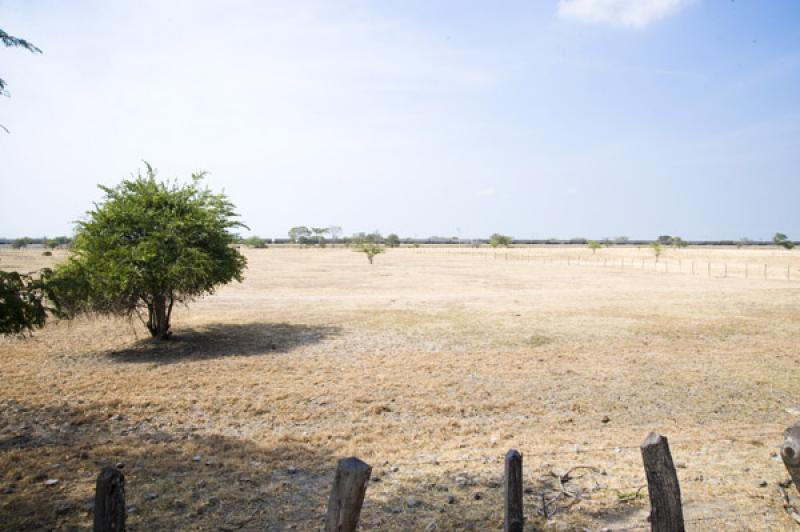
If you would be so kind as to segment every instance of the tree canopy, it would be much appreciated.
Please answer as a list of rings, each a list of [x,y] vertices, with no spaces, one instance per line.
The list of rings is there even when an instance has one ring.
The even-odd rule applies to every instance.
[[[393,233],[390,233],[390,234],[386,236],[385,241],[386,245],[391,248],[394,248],[399,247],[400,243],[400,239],[398,235]]]
[[[773,243],[786,249],[791,249],[794,247],[794,243],[786,236],[788,235],[778,232],[777,231],[773,237]]]
[[[490,236],[490,245],[495,248],[500,246],[503,247],[510,247],[512,240],[511,236],[504,235],[497,233],[495,233]]]
[[[41,277],[35,278],[29,274],[22,274],[14,271],[10,272],[0,271],[0,334],[5,335],[19,334],[45,325],[48,309],[45,302],[45,284],[42,277],[49,272],[45,270]]]
[[[62,310],[70,316],[80,313],[97,313],[140,317],[153,337],[165,339],[171,335],[170,317],[175,303],[187,303],[233,280],[241,281],[247,261],[233,246],[237,238],[229,229],[246,226],[239,222],[232,203],[222,194],[215,194],[199,185],[205,173],[193,174],[190,184],[157,181],[154,169],[146,162],[146,175],[140,174],[113,187],[100,187],[105,194],[104,200],[87,213],[87,219],[77,223],[72,256],[56,268],[49,284]]]

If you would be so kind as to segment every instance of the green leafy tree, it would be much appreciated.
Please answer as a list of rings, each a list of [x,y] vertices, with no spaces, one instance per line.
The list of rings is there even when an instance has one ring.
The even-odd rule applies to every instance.
[[[688,243],[680,237],[678,236],[674,236],[671,240],[671,245],[675,248],[684,248],[688,246]]]
[[[0,271],[0,334],[5,335],[20,334],[44,326],[49,309],[47,305],[45,277],[49,274],[50,270],[44,270],[38,278],[32,275],[15,272]]]
[[[146,174],[127,180],[114,187],[100,187],[105,194],[104,200],[87,213],[87,221],[78,222],[71,257],[56,268],[48,284],[60,308],[70,316],[81,313],[138,316],[154,338],[167,339],[171,334],[171,313],[176,302],[186,304],[233,280],[240,281],[247,261],[232,245],[236,238],[230,229],[245,226],[238,221],[233,205],[225,196],[200,187],[204,173],[193,174],[190,184],[157,181],[153,168],[146,163]]]
[[[379,254],[385,253],[386,249],[383,245],[371,242],[362,242],[353,245],[352,247],[353,251],[360,252],[365,254],[370,264],[373,264],[374,257]]]
[[[329,233],[329,227],[312,227],[311,230],[313,234],[313,237],[316,243],[320,247],[325,247],[325,240],[324,235]]]
[[[493,248],[502,247],[510,247],[512,240],[511,236],[504,235],[497,233],[495,233],[490,236],[490,244]]]
[[[386,246],[391,248],[395,248],[399,247],[400,243],[400,239],[397,234],[391,233],[390,234],[386,236],[385,240]]]
[[[602,246],[599,242],[591,240],[592,241],[588,241],[587,246],[590,250],[591,249],[593,254],[595,254],[597,250],[602,248]]]
[[[357,233],[351,236],[350,245],[354,252],[360,252],[365,254],[370,264],[373,264],[374,257],[379,254],[385,253],[386,249],[381,243],[385,240],[377,230],[371,233]]]
[[[660,245],[664,246],[668,246],[672,245],[673,239],[673,237],[669,235],[660,235],[657,240]]]
[[[242,243],[249,247],[258,249],[262,249],[267,247],[267,241],[263,238],[254,235],[243,240]]]
[[[303,244],[307,243],[308,239],[311,235],[311,231],[308,227],[304,226],[297,226],[292,228],[288,231],[288,235],[292,242],[296,244]]]
[[[330,237],[333,241],[339,240],[342,238],[343,232],[342,227],[334,225],[328,228],[328,233]]]
[[[658,242],[652,242],[649,246],[653,251],[656,258],[656,262],[658,262],[658,260],[663,251],[663,249],[660,243]]]
[[[773,243],[786,249],[791,249],[794,247],[794,243],[784,234],[777,231],[773,237]]]

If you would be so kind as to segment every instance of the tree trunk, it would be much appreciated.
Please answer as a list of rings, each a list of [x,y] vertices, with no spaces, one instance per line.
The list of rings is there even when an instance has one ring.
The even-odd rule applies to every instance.
[[[172,298],[168,298],[160,294],[154,296],[152,304],[148,306],[148,328],[151,336],[160,340],[164,340],[168,339],[171,333],[170,328],[170,317],[172,306]]]

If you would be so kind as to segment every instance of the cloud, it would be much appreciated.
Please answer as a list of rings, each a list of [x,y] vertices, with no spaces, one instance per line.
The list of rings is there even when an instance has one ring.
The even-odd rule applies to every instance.
[[[558,0],[558,16],[567,19],[575,20],[581,22],[610,24],[610,25],[641,29],[654,22],[675,14],[695,1],[693,0]]]

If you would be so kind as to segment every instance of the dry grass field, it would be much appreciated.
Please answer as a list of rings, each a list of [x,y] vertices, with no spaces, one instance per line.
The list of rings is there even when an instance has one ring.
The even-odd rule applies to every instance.
[[[0,528],[6,530],[89,529],[95,477],[104,464],[119,464],[126,476],[130,530],[318,530],[337,458],[354,454],[374,466],[362,516],[362,530],[501,530],[503,455],[511,447],[524,454],[525,506],[529,529],[590,530],[647,527],[648,504],[638,445],[652,429],[667,435],[678,470],[689,530],[791,530],[795,525],[783,510],[777,485],[788,477],[776,453],[784,428],[800,416],[800,254],[767,249],[668,250],[662,260],[673,261],[670,274],[653,267],[651,251],[634,249],[537,248],[495,252],[484,250],[399,249],[378,256],[371,267],[363,256],[344,249],[302,250],[276,248],[248,251],[247,279],[179,311],[174,316],[175,341],[150,343],[141,325],[116,318],[52,323],[28,339],[0,339]],[[65,256],[6,250],[0,253],[0,268],[32,271]],[[558,476],[577,466],[564,486],[576,497],[560,496]],[[543,494],[551,517],[540,516]],[[709,277],[705,263],[717,265]],[[785,281],[787,263],[794,280]]]

